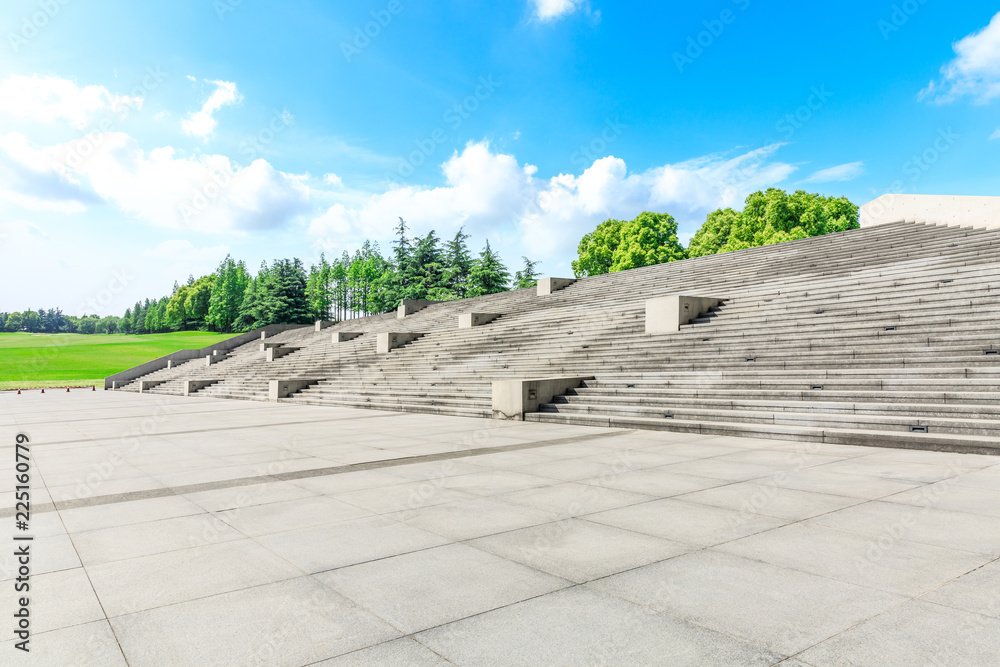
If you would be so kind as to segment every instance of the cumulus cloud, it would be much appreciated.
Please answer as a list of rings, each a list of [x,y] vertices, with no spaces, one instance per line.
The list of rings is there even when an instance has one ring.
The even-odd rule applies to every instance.
[[[218,122],[212,115],[224,106],[240,103],[243,98],[234,82],[219,80],[205,82],[215,85],[215,89],[204,103],[200,111],[192,112],[181,124],[184,134],[205,138],[212,134]]]
[[[0,111],[13,116],[45,122],[65,120],[78,129],[84,129],[97,113],[104,111],[125,114],[129,108],[141,109],[144,100],[141,96],[131,97],[111,93],[103,86],[79,86],[72,80],[52,76],[48,77],[12,75],[0,83]]]
[[[781,143],[733,156],[714,155],[629,174],[625,161],[612,155],[597,160],[579,175],[560,174],[547,179],[538,178],[536,166],[518,163],[514,156],[493,151],[487,141],[468,144],[442,165],[446,184],[435,188],[405,186],[336,203],[311,221],[308,231],[318,246],[329,251],[352,246],[367,238],[387,241],[393,223],[401,214],[418,234],[433,228],[443,237],[463,226],[476,237],[490,237],[510,260],[525,254],[537,259],[562,261],[571,256],[580,237],[606,218],[630,218],[644,210],[672,213],[685,233],[692,233],[716,207],[739,206],[750,192],[779,183],[795,171],[795,166],[772,160]]]
[[[864,162],[858,161],[824,169],[815,172],[803,181],[805,183],[821,183],[850,181],[861,175],[864,171]]]
[[[1000,95],[1000,13],[997,13],[986,27],[965,37],[953,45],[956,57],[941,68],[941,78],[930,83],[919,95],[920,99],[941,103],[947,103],[964,96],[970,96],[978,103],[986,103]]]
[[[552,21],[577,10],[582,4],[583,0],[530,0],[534,6],[534,14],[537,19],[541,21]]]
[[[57,147],[53,151],[60,162],[71,165],[71,173],[83,179],[99,197],[114,203],[122,210],[160,227],[222,232],[258,230],[281,226],[306,210],[310,194],[305,177],[278,171],[264,159],[258,159],[244,167],[232,163],[228,157],[221,155],[180,156],[170,145],[145,152],[128,134],[112,132],[87,136]],[[84,154],[86,159],[75,160],[71,158]]]
[[[24,135],[16,133],[0,136],[0,200],[8,201],[28,210],[39,211],[46,210],[67,213],[81,212],[86,209],[86,204],[100,201],[54,161],[51,152],[33,149]]]

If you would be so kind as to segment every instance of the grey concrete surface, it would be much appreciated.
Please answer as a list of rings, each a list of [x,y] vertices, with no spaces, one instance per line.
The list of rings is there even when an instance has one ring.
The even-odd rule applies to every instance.
[[[0,394],[0,613],[13,614],[13,442],[18,431],[32,438],[32,653],[16,652],[9,634],[0,641],[0,664],[51,665],[630,665],[985,665],[1000,656],[1000,457],[439,416],[119,392]]]

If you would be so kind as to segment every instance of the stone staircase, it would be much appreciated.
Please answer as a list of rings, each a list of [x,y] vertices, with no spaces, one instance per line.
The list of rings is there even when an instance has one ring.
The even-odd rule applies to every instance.
[[[1000,231],[913,223],[897,223],[583,279],[544,297],[532,289],[436,304],[400,320],[394,313],[346,321],[316,332],[312,327],[283,332],[266,340],[300,349],[268,363],[256,343],[243,346],[210,367],[197,360],[138,379],[167,381],[146,391],[181,394],[184,379],[218,379],[196,394],[265,401],[270,379],[313,378],[321,381],[283,400],[295,403],[489,417],[492,380],[569,375],[595,377],[525,416],[527,420],[860,444],[990,452],[1000,449],[1000,239]],[[670,334],[645,333],[645,300],[673,293],[726,297],[724,303]],[[377,332],[421,332],[423,336],[385,355],[376,351]],[[470,312],[502,313],[498,319],[481,327],[458,329],[458,314]],[[361,332],[363,336],[337,344],[330,339],[336,332]]]

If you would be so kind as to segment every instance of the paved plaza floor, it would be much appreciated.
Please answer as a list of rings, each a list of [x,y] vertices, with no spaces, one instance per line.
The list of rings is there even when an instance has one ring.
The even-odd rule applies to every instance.
[[[642,665],[995,665],[1000,658],[1000,457],[469,419],[412,414],[122,393],[121,392],[0,393],[0,524],[0,665],[386,665],[391,666]],[[14,537],[30,535],[30,654],[15,650],[13,613],[19,608]],[[15,434],[30,437],[32,513],[28,532],[15,530]]]

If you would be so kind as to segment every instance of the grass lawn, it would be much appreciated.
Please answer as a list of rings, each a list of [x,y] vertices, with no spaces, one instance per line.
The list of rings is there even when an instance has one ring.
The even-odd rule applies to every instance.
[[[195,331],[142,335],[0,333],[0,389],[52,386],[103,386],[103,378],[126,369],[182,349],[199,349],[235,335]]]

